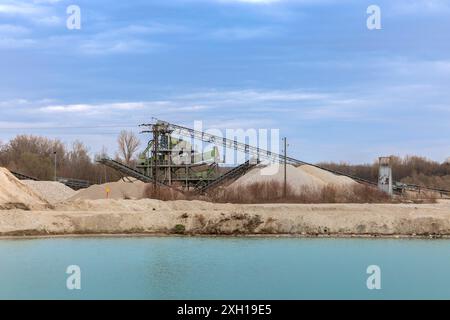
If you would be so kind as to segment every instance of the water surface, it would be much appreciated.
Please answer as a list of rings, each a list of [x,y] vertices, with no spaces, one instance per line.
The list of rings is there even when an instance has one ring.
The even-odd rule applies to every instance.
[[[450,240],[346,239],[254,238],[150,238],[64,238],[17,240],[0,240],[0,298],[5,299],[198,299],[409,299],[415,298],[436,299],[450,299]],[[81,290],[70,291],[66,287],[66,268],[70,265],[78,265],[82,269]],[[370,265],[379,265],[382,271],[382,290],[368,290],[366,268]]]

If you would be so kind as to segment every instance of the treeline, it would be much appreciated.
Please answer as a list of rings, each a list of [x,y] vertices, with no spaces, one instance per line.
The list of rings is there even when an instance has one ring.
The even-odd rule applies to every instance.
[[[450,190],[450,162],[448,161],[441,163],[418,156],[407,156],[403,158],[395,156],[392,156],[393,179],[404,183],[420,185],[437,188]],[[337,171],[356,176],[370,181],[377,182],[379,165],[377,160],[373,164],[353,165],[345,163],[320,163],[321,166]]]
[[[0,166],[8,168],[10,170],[36,178],[40,180],[53,180],[55,173],[55,155],[56,157],[56,171],[57,177],[86,180],[98,184],[112,181],[116,181],[122,177],[114,170],[108,168],[96,162],[97,159],[107,156],[106,149],[91,158],[88,147],[80,141],[75,141],[69,149],[60,139],[49,139],[44,137],[29,135],[20,135],[6,143],[0,143]],[[116,153],[115,158],[120,161],[124,161],[124,157],[120,157],[120,153]],[[127,163],[131,159],[133,155],[127,154]],[[122,133],[117,140],[121,142],[120,137],[125,136]],[[128,132],[127,135],[133,134]]]

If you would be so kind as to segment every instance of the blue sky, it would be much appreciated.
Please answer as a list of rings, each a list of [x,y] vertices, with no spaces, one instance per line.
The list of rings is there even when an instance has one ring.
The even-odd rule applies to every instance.
[[[138,0],[122,1],[88,0],[0,0],[0,140],[5,141],[20,133],[38,134],[60,138],[69,144],[76,139],[84,141],[94,154],[105,145],[111,153],[115,150],[116,135],[123,128],[139,131],[136,125],[158,117],[189,126],[196,120],[203,120],[206,127],[233,128],[279,128],[281,135],[289,138],[291,156],[310,162],[326,161],[371,162],[378,156],[390,154],[418,154],[440,161],[450,156],[450,2],[442,0],[183,0]],[[367,30],[367,7],[372,4],[380,5],[382,16],[382,30]],[[73,3],[81,8],[81,30],[66,29],[66,8]]]

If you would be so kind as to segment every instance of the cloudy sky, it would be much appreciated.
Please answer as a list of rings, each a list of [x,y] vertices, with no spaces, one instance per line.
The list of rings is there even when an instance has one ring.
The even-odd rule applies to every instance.
[[[233,128],[279,128],[281,136],[288,136],[291,155],[306,161],[324,161],[371,162],[378,156],[390,154],[420,154],[442,162],[450,153],[450,1],[436,0],[141,0],[117,1],[94,0],[0,0],[0,140],[5,141],[20,133],[37,134],[60,138],[69,144],[76,139],[84,140],[95,153],[104,145],[113,153],[117,133],[124,128],[139,131],[137,125],[156,117],[189,126],[196,120],[203,120],[206,127]],[[382,10],[382,30],[367,30],[367,6],[377,4]],[[66,25],[68,6],[74,4],[81,8],[81,30],[69,30]]]

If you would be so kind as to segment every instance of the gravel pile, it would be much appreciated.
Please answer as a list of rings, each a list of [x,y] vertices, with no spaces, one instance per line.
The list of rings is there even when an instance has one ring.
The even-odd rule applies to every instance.
[[[39,194],[35,192],[29,187],[17,179],[10,171],[5,168],[0,168],[0,209],[12,209],[16,208],[21,209],[25,209],[42,208],[47,206],[48,202]]]
[[[58,203],[66,200],[76,194],[76,191],[65,185],[61,183],[53,181],[43,181],[23,180],[22,182],[35,192],[52,204]]]
[[[284,184],[284,166],[282,165],[273,164],[268,166],[259,166],[253,169],[230,185],[229,188],[246,187],[256,183],[266,183],[275,182],[280,184]],[[327,184],[322,180],[291,165],[287,165],[287,182],[294,191],[299,193],[306,188],[312,190],[318,190]]]
[[[127,179],[123,180],[122,179],[116,182],[113,182],[100,185],[93,185],[86,189],[81,190],[67,200],[91,200],[108,199],[121,200],[132,199],[136,200],[145,198],[145,192],[147,184],[132,178]]]
[[[354,185],[355,181],[347,177],[339,176],[325,170],[311,166],[305,165],[297,167],[291,165],[287,165],[287,182],[294,192],[299,193],[305,190],[311,190],[309,191],[319,190],[326,186],[331,185],[338,187],[348,187]],[[253,169],[232,183],[229,187],[231,189],[238,187],[246,187],[256,183],[264,183],[275,182],[282,185],[284,182],[284,166],[281,164],[273,164],[268,166],[259,166]]]
[[[338,187],[346,187],[351,186],[357,184],[354,180],[348,177],[344,176],[337,175],[328,171],[312,166],[308,165],[302,165],[296,169],[306,173],[307,173],[313,176],[318,179],[322,180],[325,184],[330,185]]]

